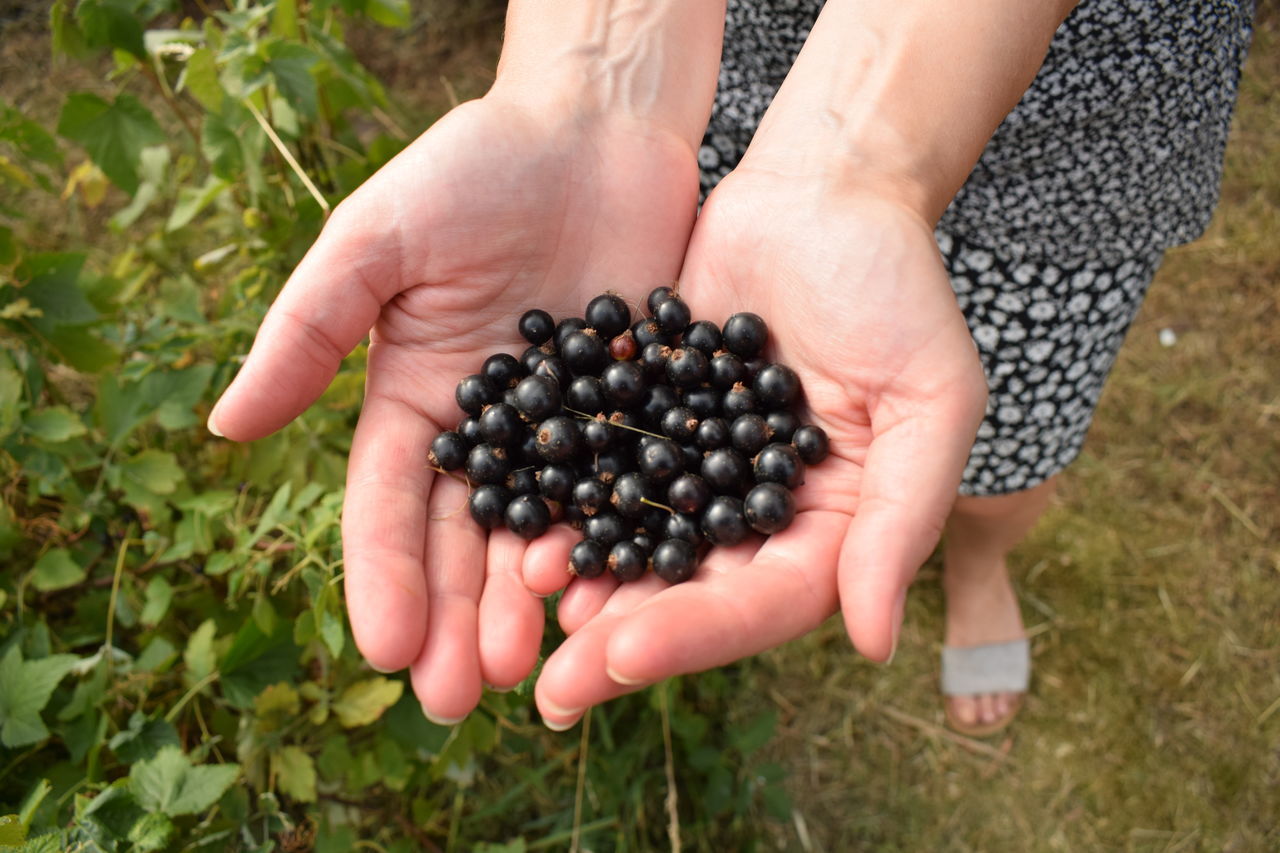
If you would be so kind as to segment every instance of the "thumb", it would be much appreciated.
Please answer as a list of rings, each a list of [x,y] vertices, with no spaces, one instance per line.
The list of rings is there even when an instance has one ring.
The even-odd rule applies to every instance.
[[[401,289],[400,246],[394,229],[355,196],[336,208],[323,231],[284,286],[261,325],[243,367],[212,410],[208,424],[210,431],[240,441],[258,439],[279,429],[303,412],[328,386],[344,357],[363,339],[376,321],[382,305]]]
[[[933,411],[906,418],[873,439],[868,451],[856,513],[842,544],[839,559],[839,594],[846,628],[857,650],[872,660],[885,661],[893,655],[902,620],[906,593],[912,579],[938,542],[954,500],[982,410],[967,403],[950,411]]]

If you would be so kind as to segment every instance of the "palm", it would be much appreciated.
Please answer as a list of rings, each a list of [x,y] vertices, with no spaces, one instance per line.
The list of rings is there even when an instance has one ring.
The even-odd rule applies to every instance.
[[[554,545],[554,539],[531,548],[506,531],[488,536],[455,518],[466,499],[466,487],[425,467],[430,441],[461,418],[453,397],[455,383],[493,352],[522,350],[515,320],[530,307],[542,307],[557,315],[579,314],[590,297],[610,288],[638,299],[654,282],[675,279],[686,245],[696,197],[696,171],[688,145],[628,128],[595,129],[590,137],[571,127],[551,127],[511,106],[485,100],[464,105],[442,120],[344,202],[293,275],[265,321],[244,368],[217,408],[216,425],[229,437],[246,441],[278,429],[308,406],[331,380],[339,361],[366,333],[370,335],[366,395],[351,453],[343,524],[345,580],[351,623],[359,648],[374,665],[387,670],[411,665],[415,688],[428,712],[439,719],[461,717],[478,702],[482,681],[505,687],[520,681],[534,666],[542,628],[542,604],[524,588],[520,567]]]
[[[807,482],[796,494],[799,512],[792,526],[779,535],[712,552],[693,581],[671,588],[654,578],[619,588],[611,580],[576,581],[562,599],[561,621],[573,634],[544,667],[537,694],[543,710],[554,721],[631,688],[677,673],[702,670],[776,645],[811,630],[841,604],[854,644],[866,655],[882,660],[891,652],[900,594],[939,536],[981,411],[986,384],[927,227],[898,208],[881,202],[798,196],[790,181],[738,172],[717,189],[698,223],[682,275],[682,289],[697,316],[722,320],[735,311],[752,310],[769,319],[774,359],[794,367],[804,383],[811,418],[829,433],[832,457],[807,473]],[[534,575],[530,586],[545,588],[553,579]]]

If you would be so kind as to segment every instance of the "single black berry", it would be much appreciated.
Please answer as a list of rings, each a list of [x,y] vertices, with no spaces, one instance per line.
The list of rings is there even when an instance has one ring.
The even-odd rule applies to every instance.
[[[558,384],[552,379],[545,376],[535,375],[523,378],[515,388],[516,407],[527,420],[537,422],[546,419],[559,411],[561,404],[561,394]]]
[[[496,403],[485,408],[479,417],[480,430],[485,442],[495,446],[509,447],[520,444],[528,430],[528,425],[522,418],[519,411],[512,406],[505,403]]]
[[[721,495],[713,499],[703,514],[701,524],[703,532],[708,542],[718,546],[730,546],[738,544],[744,540],[750,531],[743,510],[743,502],[737,498]]]
[[[646,387],[646,382],[643,369],[640,364],[634,361],[615,361],[607,366],[601,375],[601,383],[607,399],[622,407],[628,407],[637,402]]]
[[[633,535],[633,527],[623,518],[612,512],[602,512],[593,516],[587,517],[583,523],[583,538],[599,542],[606,547],[611,547],[616,543],[628,538]]]
[[[638,470],[649,481],[656,484],[666,484],[683,472],[684,464],[683,452],[677,443],[667,438],[652,438],[641,445],[637,459]]]
[[[588,325],[596,330],[602,338],[610,339],[626,330],[631,322],[630,310],[626,302],[620,297],[610,292],[593,298],[588,304],[584,313],[584,318]]]
[[[641,395],[638,411],[643,423],[648,426],[659,426],[667,413],[678,406],[680,401],[678,395],[668,384],[655,384],[647,387]]]
[[[591,540],[584,540],[575,544],[570,552],[569,561],[569,571],[578,577],[588,579],[598,577],[604,573],[607,556],[607,550],[599,542]]]
[[[703,320],[691,323],[683,332],[682,345],[686,347],[692,347],[700,349],[710,360],[715,352],[721,348],[722,342],[721,332],[714,322]]]
[[[505,521],[507,528],[520,537],[527,540],[536,538],[546,532],[551,523],[549,510],[543,498],[535,494],[517,494],[505,509]]]
[[[482,410],[484,406],[498,401],[499,395],[497,391],[483,375],[474,374],[465,377],[456,385],[455,396],[456,402],[463,411],[472,416],[478,416]]]
[[[759,407],[758,399],[754,391],[741,383],[737,383],[725,392],[721,400],[721,409],[725,418],[732,422],[740,416],[758,411]]]
[[[660,542],[653,551],[652,562],[654,573],[663,580],[673,584],[683,582],[691,578],[697,567],[697,553],[694,545],[680,538],[673,538]]]
[[[581,433],[575,420],[569,416],[559,415],[548,419],[539,424],[536,431],[536,436],[538,451],[543,460],[553,463],[569,461],[582,445]]]
[[[653,553],[657,542],[650,534],[639,528],[631,540],[645,555],[647,559],[651,559]]]
[[[645,502],[650,496],[643,476],[637,472],[629,472],[618,477],[613,484],[613,491],[609,500],[618,514],[626,518],[637,519],[644,515],[649,507]]]
[[[757,414],[744,414],[735,419],[730,426],[731,444],[744,455],[749,458],[754,456],[770,442],[772,435],[772,431],[765,418]]]
[[[441,433],[433,440],[428,457],[429,462],[446,471],[453,471],[459,469],[465,464],[470,445],[458,432],[446,431]]]
[[[727,320],[722,329],[723,342],[726,349],[741,357],[745,361],[755,358],[763,349],[768,337],[767,325],[761,317],[751,312],[741,312],[733,315]]]
[[[615,428],[601,416],[594,419],[581,422],[581,431],[585,446],[593,453],[597,453],[606,449],[610,446],[614,438]]]
[[[709,366],[707,357],[702,351],[692,347],[680,347],[672,351],[667,363],[667,377],[671,384],[679,388],[691,388],[701,385],[709,378]]]
[[[770,535],[785,529],[794,519],[796,512],[796,505],[792,493],[785,487],[778,483],[766,482],[752,488],[744,500],[744,514],[748,524],[759,533]]]
[[[472,517],[478,524],[487,529],[493,529],[504,525],[506,508],[512,497],[508,491],[502,486],[493,484],[486,484],[478,487],[473,490],[469,499],[469,510]]]
[[[487,358],[482,364],[481,373],[495,389],[505,390],[514,386],[527,373],[519,359],[508,353],[497,353]]]
[[[726,351],[722,351],[710,358],[709,367],[709,373],[710,383],[715,387],[723,390],[727,390],[737,383],[750,381],[748,371],[744,363],[738,356]]]
[[[609,506],[612,493],[612,487],[597,477],[588,477],[578,481],[572,488],[572,498],[574,505],[578,506],[587,516],[593,516]]]
[[[533,374],[546,377],[554,381],[558,387],[562,389],[566,387],[571,379],[569,371],[563,359],[557,356],[548,356],[535,367]]]
[[[672,351],[670,347],[662,343],[655,341],[643,347],[639,359],[648,376],[654,378],[665,378],[668,361]]]
[[[794,435],[801,425],[799,418],[792,411],[782,410],[768,413],[765,419],[773,433],[774,440],[782,442],[791,442]]]
[[[670,438],[678,442],[684,443],[692,440],[699,425],[699,420],[691,409],[681,406],[677,406],[667,410],[661,419],[660,426],[663,433]]]
[[[514,469],[508,474],[504,484],[513,495],[539,494],[538,469],[532,466],[526,466]]]
[[[654,314],[660,304],[674,297],[674,291],[672,287],[668,286],[660,286],[653,289],[649,294],[646,301],[647,308],[650,315]]]
[[[778,483],[790,489],[794,489],[803,483],[805,466],[797,451],[792,445],[776,442],[766,446],[754,459],[753,470],[757,483],[771,482]]]
[[[545,347],[550,345],[545,345],[541,346],[529,346],[522,354],[520,359],[525,375],[532,374],[540,363],[550,355]]]
[[[479,420],[475,417],[468,417],[459,422],[456,431],[463,439],[469,447],[473,447],[478,444],[484,441],[480,428]]]
[[[704,451],[714,450],[729,445],[731,440],[730,429],[727,421],[719,417],[711,417],[701,420],[697,428],[694,438],[695,444]]]
[[[576,476],[571,466],[563,463],[548,464],[540,470],[537,475],[540,493],[549,500],[562,504],[569,504],[572,500],[574,487],[576,480]]]
[[[557,326],[554,335],[554,344],[557,351],[562,353],[566,339],[573,333],[587,328],[589,326],[584,319],[576,317],[570,317],[561,320]]]
[[[766,409],[784,409],[794,404],[799,399],[801,388],[800,379],[793,369],[781,364],[770,364],[758,372],[753,383],[753,388],[757,397]]]
[[[588,415],[593,415],[605,412],[608,406],[600,379],[594,376],[580,376],[573,379],[564,394],[564,404],[570,408]]]
[[[704,509],[714,496],[711,487],[704,478],[696,474],[685,473],[673,480],[669,485],[667,491],[667,503],[674,509],[681,513],[698,514]]]
[[[825,432],[821,427],[814,425],[805,425],[796,430],[791,438],[791,442],[796,449],[802,461],[810,465],[819,463],[826,458],[829,452],[829,441]]]
[[[503,484],[511,467],[506,451],[502,448],[482,443],[471,449],[465,464],[465,472],[469,481],[474,484]]]
[[[536,346],[544,343],[551,338],[555,330],[554,320],[548,312],[540,309],[532,309],[523,313],[518,322],[518,331],[527,341]]]
[[[569,368],[575,375],[597,375],[609,361],[609,357],[606,344],[593,329],[584,329],[569,334],[561,347],[561,355]]]
[[[614,544],[611,549],[606,564],[611,573],[619,580],[625,582],[638,580],[643,576],[648,566],[648,557],[642,548],[630,539],[625,539]]]
[[[594,461],[594,466],[595,475],[607,482],[612,482],[618,477],[634,469],[634,450],[629,446],[614,446],[597,454]]]
[[[672,343],[673,336],[664,333],[655,320],[649,319],[642,319],[631,326],[631,331],[638,347],[642,350],[653,342],[668,346]]]
[[[691,321],[691,312],[687,304],[677,296],[673,296],[658,305],[652,316],[662,331],[670,335],[682,333]]]
[[[710,386],[701,386],[685,390],[682,395],[683,404],[694,411],[701,420],[721,415],[721,402],[722,392]]]
[[[682,513],[675,513],[667,516],[662,533],[669,539],[680,539],[686,541],[695,546],[701,545],[706,538],[702,532],[699,517]]]
[[[705,455],[700,476],[719,494],[742,495],[750,487],[751,466],[740,453],[730,448],[720,448],[709,452]]]

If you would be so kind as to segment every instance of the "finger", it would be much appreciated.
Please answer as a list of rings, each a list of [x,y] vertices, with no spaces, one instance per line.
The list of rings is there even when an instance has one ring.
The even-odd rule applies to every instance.
[[[524,585],[521,568],[531,545],[509,533],[490,535],[485,581],[479,607],[479,654],[481,672],[484,682],[497,689],[507,689],[515,686],[532,672],[539,653],[545,618],[545,609],[542,601]]]
[[[565,591],[558,604],[557,617],[561,629],[568,635],[574,634],[604,609],[610,599],[620,584],[610,572],[599,577],[590,579],[576,578]]]
[[[482,690],[478,638],[478,605],[484,581],[484,563],[490,539],[502,535],[515,539],[512,533],[502,531],[489,535],[468,519],[460,519],[457,514],[466,512],[467,487],[451,478],[439,477],[432,495],[431,514],[426,539],[429,544],[425,559],[427,599],[425,614],[426,637],[420,654],[411,667],[411,682],[428,718],[441,724],[450,724],[461,720],[478,704]]]
[[[581,538],[581,534],[566,525],[558,524],[552,526],[548,533],[531,542],[525,553],[523,564],[523,582],[533,593],[544,597],[566,587],[574,576],[567,571],[570,550]]]
[[[960,407],[903,419],[892,428],[876,435],[868,448],[857,509],[839,554],[839,594],[846,627],[857,650],[871,660],[884,661],[892,656],[901,624],[908,585],[937,543],[954,500],[980,416]]]
[[[424,538],[434,474],[425,465],[430,442],[437,428],[412,408],[392,398],[374,394],[368,398],[357,424],[349,460],[343,518],[344,585],[352,630],[358,648],[371,665],[386,672],[407,667],[418,655],[424,642],[427,590],[424,573]],[[465,490],[457,500],[465,501]]]
[[[724,554],[725,563],[703,580],[677,585],[637,607],[613,628],[605,646],[607,671],[612,682],[627,684],[650,684],[673,675],[707,670],[771,648],[809,632],[835,611],[838,601],[833,567],[850,517],[842,513],[813,511],[801,513],[785,532],[773,535],[753,554],[743,554],[741,546]],[[731,565],[749,557],[744,565]]]
[[[240,442],[255,439],[274,432],[306,409],[328,386],[343,359],[369,332],[381,308],[401,287],[397,232],[353,198],[335,210],[322,233],[290,277],[265,318],[241,370],[210,413],[210,430]]]

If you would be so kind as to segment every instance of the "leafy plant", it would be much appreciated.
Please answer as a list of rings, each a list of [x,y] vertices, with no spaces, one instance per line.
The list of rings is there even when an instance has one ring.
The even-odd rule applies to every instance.
[[[227,384],[277,288],[318,232],[328,211],[409,141],[400,112],[343,42],[348,27],[404,27],[411,24],[408,0],[242,0],[187,18],[176,0],[56,0],[50,16],[54,53],[97,70],[106,80],[66,95],[56,119],[39,120],[0,100],[0,511],[0,804],[0,845],[30,850],[349,850],[360,840],[390,851],[439,848],[530,850],[561,846],[575,834],[596,849],[645,849],[666,841],[668,776],[679,790],[679,822],[702,849],[749,848],[760,811],[787,816],[778,767],[756,765],[754,755],[772,732],[773,719],[736,720],[730,702],[742,675],[732,671],[664,687],[596,711],[591,741],[544,730],[525,692],[487,696],[480,710],[452,729],[427,722],[403,679],[370,673],[355,651],[341,605],[340,510],[345,459],[363,382],[364,350],[354,352],[321,402],[280,434],[247,447],[209,440],[202,426],[215,393]]]

